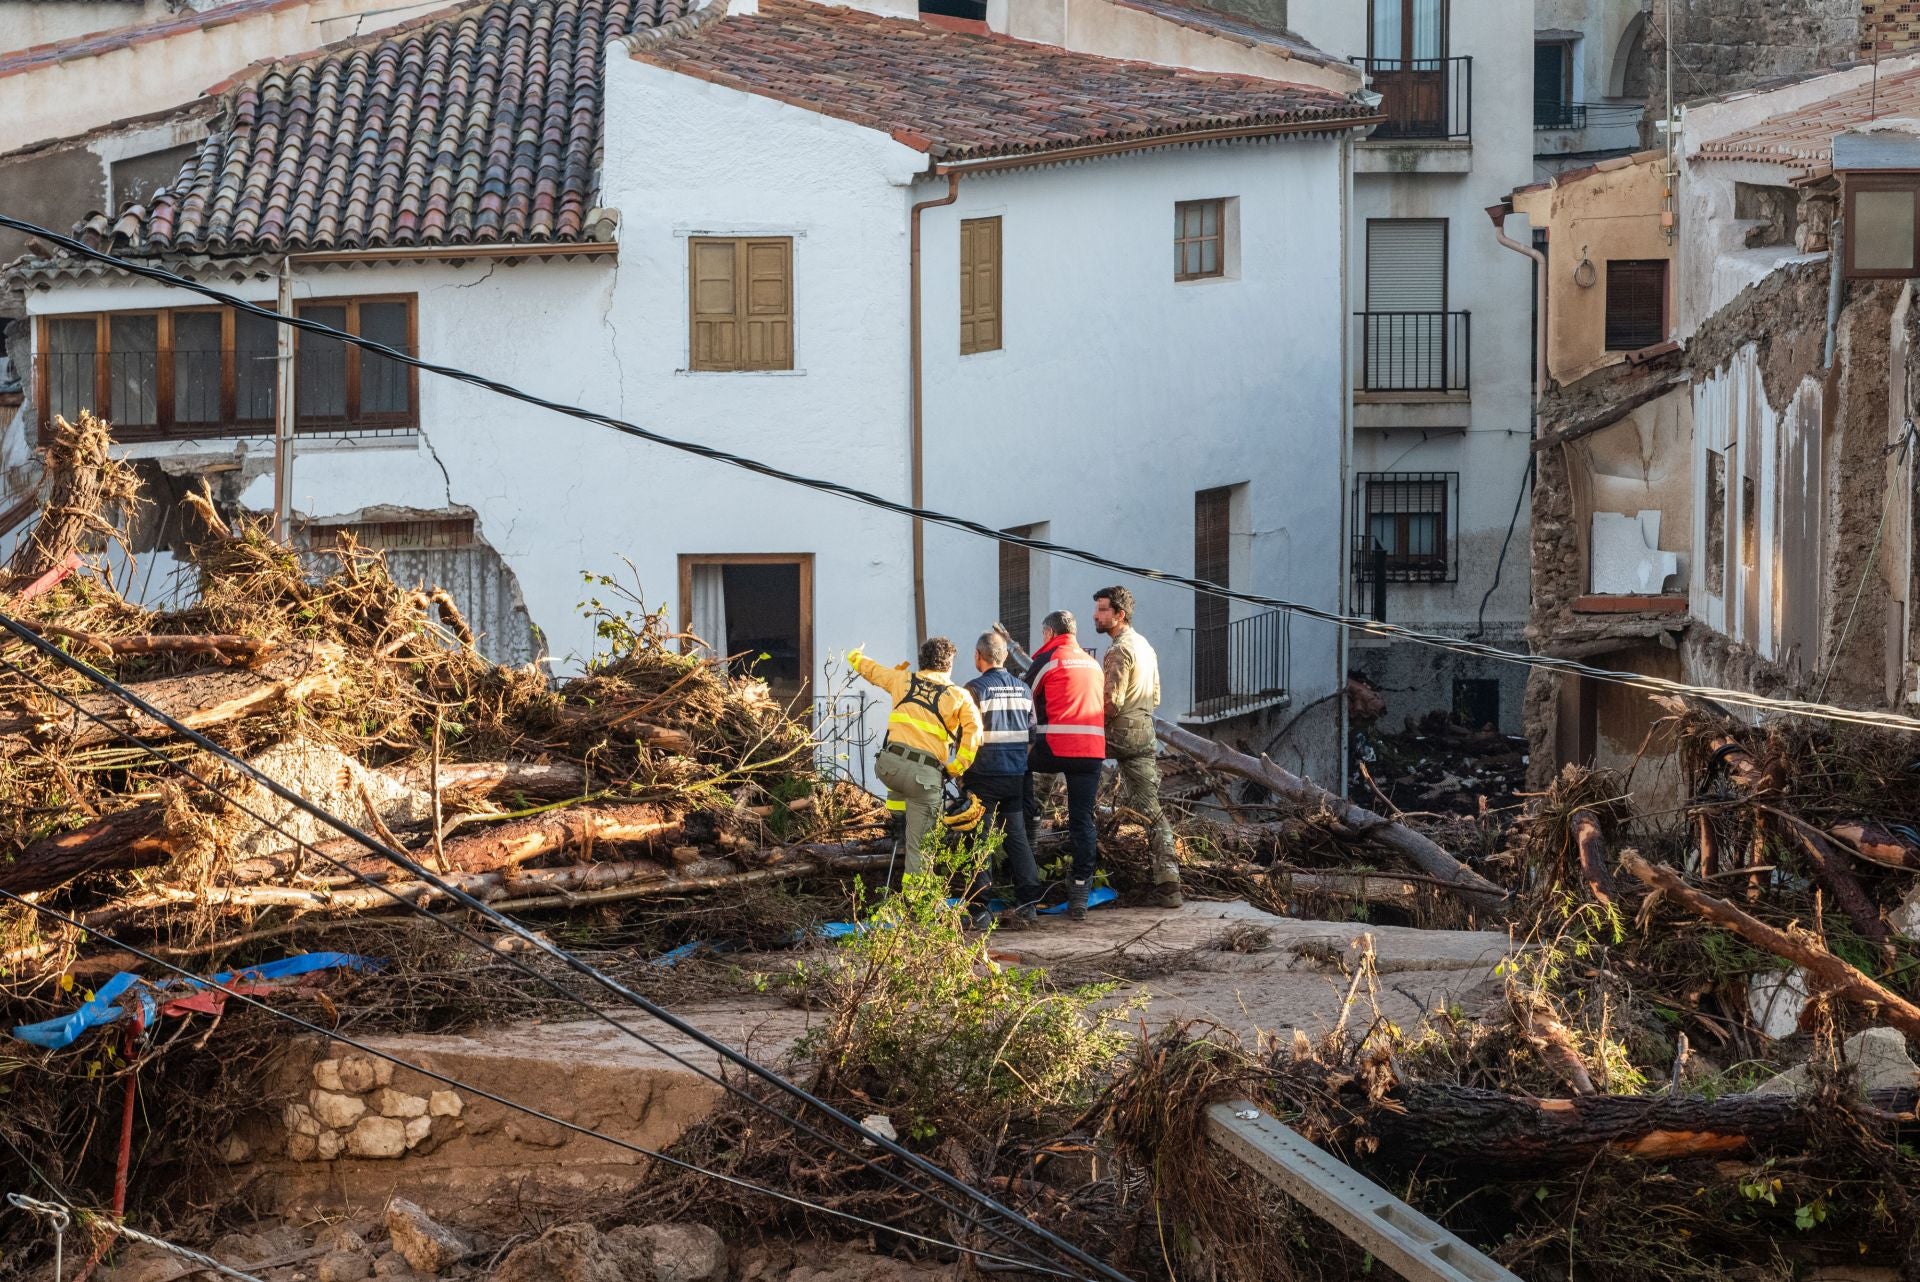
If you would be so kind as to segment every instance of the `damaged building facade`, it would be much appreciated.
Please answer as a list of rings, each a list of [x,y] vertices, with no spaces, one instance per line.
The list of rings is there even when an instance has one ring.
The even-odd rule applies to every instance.
[[[187,160],[156,195],[84,221],[93,242],[271,306],[285,273],[302,316],[667,434],[1053,540],[1325,607],[1341,604],[1345,208],[1353,139],[1377,119],[1356,69],[1287,33],[1200,10],[1099,0],[1064,28],[1057,7],[1018,1],[958,23],[790,0],[704,10],[507,0],[255,69],[223,90]],[[968,639],[999,617],[1029,642],[1048,608],[1087,614],[1113,573],[1014,551],[658,447],[304,335],[294,359],[292,517],[316,546],[345,530],[464,593],[490,653],[566,663],[595,644],[582,571],[610,574],[719,650],[745,655],[781,694],[831,693],[847,647],[907,657],[922,630]],[[13,329],[27,379],[6,448],[21,458],[50,416],[100,409],[160,497],[204,480],[232,508],[273,510],[278,338],[272,324],[71,256],[41,251],[11,269],[31,322]],[[1139,613],[1162,656],[1167,712],[1212,723],[1317,702],[1343,685],[1335,634],[1148,584]],[[494,85],[477,65],[435,82],[422,69],[485,47],[528,48]],[[138,573],[162,584],[183,534],[159,517]],[[969,88],[995,77],[1016,105],[979,120]],[[1331,774],[1334,737],[1326,724],[1307,762]],[[485,126],[450,128],[470,107]]]
[[[1607,669],[1866,708],[1902,709],[1914,701],[1912,386],[1909,373],[1915,267],[1913,193],[1920,168],[1920,60],[1907,57],[1689,106],[1676,132],[1671,186],[1664,152],[1639,153],[1515,193],[1509,205],[1547,233],[1550,263],[1549,347],[1552,384],[1543,403],[1535,525],[1533,641],[1540,649]],[[1598,680],[1537,674],[1529,692],[1536,773],[1565,761],[1629,765],[1675,777],[1660,723],[1667,710],[1642,693]]]

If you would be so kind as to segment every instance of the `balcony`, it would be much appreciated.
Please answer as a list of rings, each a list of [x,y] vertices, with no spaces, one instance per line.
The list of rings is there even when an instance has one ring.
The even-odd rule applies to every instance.
[[[1186,725],[1208,725],[1287,704],[1290,700],[1290,612],[1271,611],[1221,625],[1193,630],[1190,660],[1190,710],[1178,719]]]
[[[1470,391],[1471,344],[1470,312],[1397,312],[1371,311],[1355,314],[1360,328],[1357,340],[1360,364],[1355,377],[1356,390],[1364,393],[1462,397]]]
[[[1534,106],[1534,127],[1535,131],[1574,130],[1586,128],[1588,123],[1588,104],[1550,100],[1536,100]]]
[[[33,360],[37,406],[43,427],[57,414],[72,419],[84,408],[111,423],[115,442],[128,443],[266,436],[274,434],[279,360],[273,349],[170,349],[166,351],[139,350],[43,352]],[[415,382],[412,370],[369,352],[349,352],[342,343],[310,339],[298,354],[295,379],[298,433],[305,435],[384,434],[411,431],[417,426]]]
[[[1387,142],[1462,143],[1471,139],[1472,59],[1468,57],[1424,59],[1352,59],[1366,72],[1372,89],[1383,97],[1381,110],[1387,118],[1374,132],[1371,141]]]

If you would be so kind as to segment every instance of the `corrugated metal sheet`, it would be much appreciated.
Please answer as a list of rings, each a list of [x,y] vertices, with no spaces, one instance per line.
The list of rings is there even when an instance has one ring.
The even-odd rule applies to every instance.
[[[453,597],[476,634],[478,650],[493,662],[514,666],[527,664],[544,653],[510,571],[494,550],[478,544],[472,547],[388,551],[387,562],[395,581],[409,587],[442,587]]]

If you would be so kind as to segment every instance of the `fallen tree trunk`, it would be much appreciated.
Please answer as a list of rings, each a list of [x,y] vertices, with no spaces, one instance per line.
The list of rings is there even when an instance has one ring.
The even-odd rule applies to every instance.
[[[81,828],[34,841],[5,862],[0,862],[0,888],[18,894],[52,889],[82,875],[97,872],[123,871],[167,863],[178,851],[164,830],[164,807],[158,803],[144,803],[107,816]]]
[[[1891,932],[1882,914],[1825,835],[1814,826],[1770,806],[1758,806],[1760,810],[1783,823],[1793,834],[1805,853],[1817,880],[1834,902],[1854,924],[1863,936],[1890,953],[1892,947]]]
[[[1572,812],[1570,826],[1577,850],[1582,880],[1592,898],[1603,907],[1611,907],[1616,891],[1606,862],[1606,849],[1600,820],[1592,811],[1584,808]]]
[[[1432,841],[1409,828],[1342,799],[1264,758],[1256,759],[1156,719],[1156,732],[1160,740],[1194,758],[1204,766],[1249,779],[1295,802],[1326,809],[1366,840],[1395,851],[1463,897],[1487,907],[1507,899],[1507,892],[1470,869]]]
[[[1828,950],[1814,934],[1796,926],[1782,930],[1760,921],[1732,904],[1692,888],[1672,867],[1650,864],[1634,850],[1622,850],[1620,864],[1650,888],[1657,889],[1707,920],[1734,932],[1748,942],[1805,969],[1815,992],[1829,992],[1859,1004],[1911,1037],[1920,1036],[1920,1007],[1890,990]]]
[[[226,668],[130,685],[131,692],[195,731],[296,704],[340,695],[339,648],[330,645],[294,646],[271,656],[254,668]],[[59,713],[16,715],[0,722],[0,738],[27,736],[43,741],[54,740],[69,749],[121,742],[128,734],[150,739],[167,736],[167,728],[137,712],[111,694],[81,694],[73,697],[81,710],[66,709]]]
[[[52,636],[72,640],[101,653],[116,656],[164,654],[192,654],[254,662],[274,649],[275,643],[262,638],[228,634],[140,634],[106,637],[41,621],[19,618],[15,621],[27,630],[43,636]]]
[[[482,796],[501,791],[520,793],[546,799],[561,799],[583,795],[587,789],[586,773],[582,767],[574,763],[478,762],[474,763],[442,763],[437,774],[442,792]],[[387,767],[380,773],[418,791],[425,792],[431,789],[432,771],[427,764]]]
[[[1606,1150],[1655,1161],[1717,1156],[1747,1149],[1788,1149],[1807,1144],[1817,1128],[1833,1125],[1833,1103],[1790,1093],[1752,1093],[1717,1097],[1586,1095],[1570,1099],[1544,1099],[1458,1085],[1430,1083],[1400,1087],[1387,1098],[1388,1107],[1361,1108],[1386,1154],[1513,1167],[1565,1167],[1581,1165]],[[1871,1129],[1892,1130],[1896,1123],[1877,1115],[1911,1114],[1920,1093],[1907,1088],[1871,1092],[1856,1120]]]
[[[1896,869],[1920,870],[1920,847],[1896,835],[1883,825],[1869,820],[1849,820],[1829,825],[1824,831],[1824,836],[1837,840],[1850,852],[1869,862]],[[1733,737],[1722,735],[1709,740],[1716,756],[1725,763],[1730,781],[1759,797],[1778,791],[1779,783],[1771,770],[1765,770]],[[1775,809],[1778,816],[1792,823],[1803,824],[1807,822]]]

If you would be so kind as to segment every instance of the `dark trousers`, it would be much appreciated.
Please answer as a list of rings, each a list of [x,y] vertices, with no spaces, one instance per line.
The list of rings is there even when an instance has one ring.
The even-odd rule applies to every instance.
[[[1017,906],[1024,906],[1038,901],[1041,894],[1040,878],[1029,834],[1026,804],[1031,785],[1027,775],[969,773],[964,780],[965,785],[983,804],[988,830],[998,828],[1004,832],[1003,852],[1015,887]]]
[[[1102,760],[1050,757],[1036,751],[1030,781],[1037,773],[1059,773],[1065,780],[1068,802],[1068,833],[1073,854],[1071,876],[1074,881],[1089,881],[1096,871],[1098,851],[1097,842],[1096,807],[1103,764]],[[1038,815],[1030,784],[1026,806],[1030,819]]]

